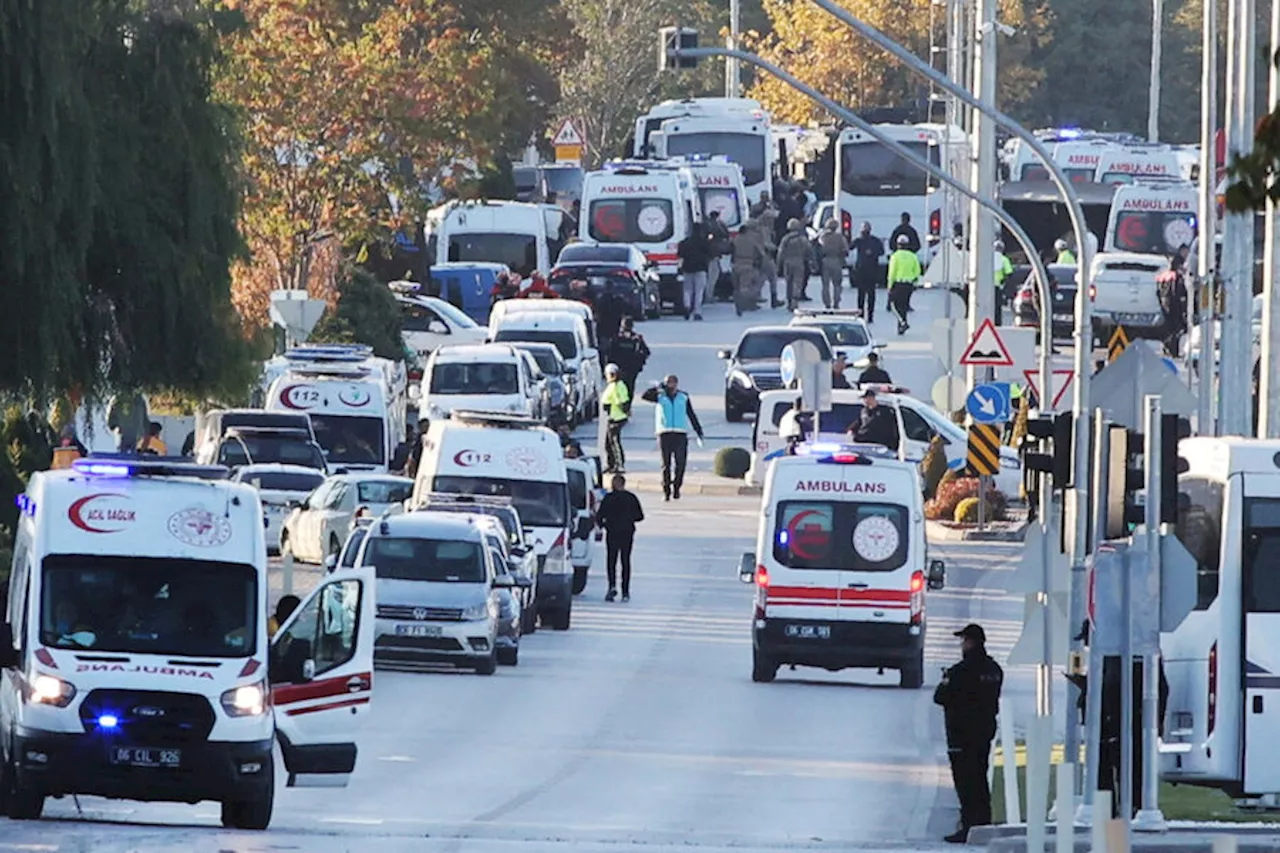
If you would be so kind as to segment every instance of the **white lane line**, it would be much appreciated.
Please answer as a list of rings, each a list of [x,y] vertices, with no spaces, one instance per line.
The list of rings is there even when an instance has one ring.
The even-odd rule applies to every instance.
[[[322,823],[349,825],[375,826],[384,824],[383,819],[373,818],[345,818],[323,817],[318,820]]]
[[[387,756],[379,756],[378,760],[382,761],[391,762],[413,763],[419,760],[410,756],[398,755],[391,755]]]

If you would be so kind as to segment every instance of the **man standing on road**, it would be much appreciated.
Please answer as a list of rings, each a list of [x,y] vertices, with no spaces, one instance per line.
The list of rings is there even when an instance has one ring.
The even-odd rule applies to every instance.
[[[890,257],[888,271],[890,309],[898,316],[898,334],[902,336],[909,327],[907,316],[910,309],[910,297],[922,273],[918,256],[910,248],[907,235],[899,234],[896,239],[896,249]]]
[[[621,437],[622,430],[629,418],[630,405],[631,399],[626,386],[621,380],[619,365],[609,363],[605,369],[606,385],[599,398],[603,409],[602,414],[607,418],[606,431],[606,470],[615,473],[622,473],[625,469],[625,454]]]
[[[611,602],[617,599],[617,565],[620,559],[622,567],[622,602],[629,602],[632,569],[631,558],[636,524],[644,519],[643,509],[635,494],[625,489],[625,477],[616,473],[611,482],[612,490],[602,498],[596,514],[596,522],[606,532],[606,566],[609,588],[604,600]]]
[[[853,241],[852,248],[855,253],[855,261],[852,275],[853,283],[857,291],[857,306],[869,323],[873,321],[875,306],[875,292],[879,275],[880,259],[885,253],[884,243],[872,234],[870,222],[863,221],[859,236]]]
[[[795,312],[803,296],[804,290],[808,275],[808,265],[811,252],[811,246],[800,220],[793,218],[787,223],[787,232],[779,244],[777,252],[777,261],[786,283],[787,309]]]
[[[910,213],[904,212],[901,215],[900,223],[891,234],[890,243],[894,246],[901,246],[900,237],[907,237],[906,248],[913,253],[918,253],[921,248],[921,242],[917,231],[911,224]]]
[[[683,281],[684,305],[684,319],[702,320],[701,308],[707,288],[708,268],[711,262],[711,238],[701,223],[694,222],[689,235],[679,243],[677,249]]]
[[[633,317],[623,317],[618,333],[612,342],[608,354],[608,361],[618,365],[622,381],[626,385],[629,399],[633,399],[636,380],[643,369],[650,355],[650,351],[642,335],[635,332]]]
[[[879,354],[873,351],[867,356],[868,366],[860,375],[858,381],[859,385],[872,384],[891,384],[891,379],[888,373],[879,365]]]
[[[879,444],[893,451],[898,451],[899,441],[897,423],[891,410],[879,406],[876,392],[872,389],[867,389],[863,395],[863,407],[859,420],[854,422],[849,429],[854,443],[867,444]]]
[[[823,234],[818,238],[821,255],[822,296],[825,309],[840,309],[844,268],[850,247],[849,242],[839,231],[837,220],[833,218],[826,221]]]
[[[735,309],[739,317],[744,312],[758,309],[759,283],[759,272],[762,267],[765,253],[760,221],[753,219],[746,222],[732,242],[732,269]]]
[[[1014,268],[1010,259],[1005,253],[1005,245],[1002,240],[997,239],[994,243],[995,294],[994,309],[994,322],[997,327],[1003,324],[1003,305],[1006,300],[1005,286],[1007,279],[1014,273]]]
[[[701,447],[704,435],[702,427],[694,411],[689,394],[678,389],[678,377],[670,373],[665,378],[662,387],[654,386],[643,393],[642,399],[655,404],[655,432],[662,461],[662,476],[664,500],[679,499],[686,466],[688,447],[688,431],[692,428]]]
[[[957,832],[944,838],[949,843],[966,843],[971,827],[991,824],[991,796],[987,781],[990,746],[995,734],[1003,676],[1002,668],[985,652],[985,631],[978,624],[970,624],[954,634],[962,639],[962,661],[945,670],[934,695],[934,701],[944,709],[946,737],[954,784],[960,803],[960,825]]]

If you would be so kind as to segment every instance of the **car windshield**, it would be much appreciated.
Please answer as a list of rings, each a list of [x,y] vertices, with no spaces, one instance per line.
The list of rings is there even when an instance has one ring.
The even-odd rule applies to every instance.
[[[584,177],[584,170],[580,167],[557,167],[555,168],[543,168],[542,173],[548,190],[558,195],[567,193],[573,195],[580,192]]]
[[[423,332],[434,331],[431,327],[433,322],[439,327],[441,323],[436,312],[431,308],[412,302],[401,303],[401,329],[406,332]],[[438,328],[440,332],[448,332],[448,327]]]
[[[434,479],[431,490],[444,493],[509,497],[523,524],[530,526],[563,527],[566,523],[568,507],[566,489],[563,483],[460,476],[439,476]]]
[[[385,463],[384,426],[382,419],[374,417],[358,417],[342,415],[313,415],[311,416],[318,443],[326,450],[329,463],[381,465]]]
[[[487,576],[480,543],[419,538],[376,537],[368,541],[363,562],[374,567],[377,578],[414,581],[468,583],[483,583]]]
[[[674,236],[673,206],[670,200],[663,198],[611,198],[592,201],[589,208],[589,225],[588,232],[591,238],[602,242],[647,243],[665,242]]]
[[[442,301],[437,303],[433,303],[431,307],[440,314],[444,316],[454,325],[461,328],[478,328],[478,324],[461,310],[455,306],[447,302]]]
[[[831,359],[830,349],[822,333],[809,331],[778,331],[748,332],[740,341],[737,352],[737,358],[741,360],[775,360],[780,359],[782,351],[788,345],[798,340],[812,341],[819,349],[821,357],[825,360]]]
[[[906,507],[894,504],[805,500],[780,502],[777,509],[773,553],[775,560],[782,565],[794,569],[843,570],[882,572],[893,571],[906,563],[909,545],[909,532]]]
[[[867,346],[870,342],[866,327],[860,323],[825,323],[813,324],[822,331],[831,346]]]
[[[378,480],[359,482],[357,489],[357,499],[359,503],[382,504],[402,503],[410,497],[413,486],[412,480]]]
[[[1195,215],[1183,212],[1130,211],[1121,213],[1116,220],[1114,239],[1116,248],[1122,251],[1167,256],[1177,252],[1183,245],[1190,246],[1196,236]]]
[[[822,412],[819,421],[819,426],[822,433],[831,433],[842,434],[848,432],[851,426],[859,422],[863,407],[861,403],[838,403],[833,405],[831,410]],[[793,407],[792,403],[783,401],[775,404],[772,416],[775,433],[780,425],[783,415]],[[813,415],[809,412],[802,412],[797,419],[806,436],[812,433]]]
[[[220,464],[233,467],[249,464],[288,464],[323,470],[325,463],[324,456],[316,445],[302,434],[275,435],[232,432],[225,437],[219,455]]]
[[[538,243],[536,235],[508,233],[463,233],[450,236],[447,259],[451,262],[486,262],[506,264],[510,269],[524,276],[529,276],[537,269],[538,261],[537,253]]]
[[[517,366],[512,363],[477,363],[437,363],[433,368],[429,389],[430,393],[445,395],[513,395],[519,392]]]
[[[742,170],[744,183],[749,186],[761,183],[767,178],[766,157],[766,136],[757,134],[724,132],[704,132],[700,133],[676,133],[666,137],[667,156],[672,157],[686,155],[725,155],[728,160],[738,164]]]
[[[567,360],[575,358],[578,354],[577,337],[572,331],[559,331],[539,329],[500,328],[495,337],[496,342],[516,342],[545,343],[553,344],[560,353],[562,358]]]
[[[578,264],[601,263],[624,264],[628,263],[630,254],[630,247],[608,246],[570,245],[561,252],[557,264]]]
[[[241,658],[256,654],[259,612],[266,606],[258,599],[258,575],[251,565],[200,560],[86,555],[51,555],[44,560],[41,586],[40,641],[44,646],[105,652],[168,655],[198,658]]]
[[[260,490],[308,493],[312,491],[322,483],[324,479],[323,475],[318,473],[286,472],[267,472],[255,471],[241,477],[241,482],[246,482]]]
[[[563,363],[558,354],[559,350],[552,346],[547,347],[529,348],[524,350],[530,353],[543,373],[552,376],[559,376],[563,374]]]

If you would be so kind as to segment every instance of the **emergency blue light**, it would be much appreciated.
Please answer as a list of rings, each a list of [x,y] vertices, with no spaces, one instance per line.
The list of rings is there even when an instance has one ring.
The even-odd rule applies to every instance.
[[[24,493],[17,496],[15,502],[23,514],[30,516],[36,515],[36,502]]]
[[[1083,135],[1081,130],[1074,128],[1063,128],[1058,131],[1058,135],[1060,139],[1069,140],[1078,139]]]
[[[118,717],[112,714],[104,714],[99,716],[97,723],[99,728],[104,729],[114,729],[119,725],[119,721]]]
[[[778,536],[779,544],[786,546],[788,542],[789,538],[789,532],[786,528],[779,531]]]
[[[72,467],[77,472],[91,476],[112,477],[129,477],[133,473],[130,466],[116,463],[96,462],[81,460],[75,460]]]

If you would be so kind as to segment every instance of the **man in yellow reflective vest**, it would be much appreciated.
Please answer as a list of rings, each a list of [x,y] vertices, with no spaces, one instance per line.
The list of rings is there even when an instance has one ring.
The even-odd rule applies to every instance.
[[[1006,280],[1013,274],[1014,269],[1010,259],[1005,253],[1005,246],[1002,240],[995,240],[994,245],[994,251],[995,285],[996,289],[994,307],[994,321],[997,326],[1002,325],[1003,304],[1006,298],[1005,287]]]
[[[622,429],[629,418],[631,397],[626,385],[621,379],[620,369],[618,365],[610,363],[605,368],[606,385],[599,398],[603,413],[607,419],[605,448],[607,465],[605,473],[623,473],[625,468],[625,456],[621,436]]]
[[[899,234],[895,241],[896,247],[889,259],[887,280],[889,285],[889,297],[891,309],[898,317],[898,334],[902,336],[909,327],[907,316],[911,295],[922,274],[922,270],[918,256],[908,248],[910,238],[904,234]]]
[[[1066,240],[1059,238],[1054,245],[1055,251],[1057,252],[1056,263],[1060,265],[1077,265],[1076,258],[1069,248]]]

